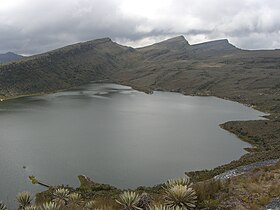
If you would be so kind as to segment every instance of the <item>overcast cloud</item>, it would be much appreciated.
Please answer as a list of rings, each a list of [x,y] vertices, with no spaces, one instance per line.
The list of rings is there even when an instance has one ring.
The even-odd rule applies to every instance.
[[[121,44],[137,47],[153,43],[173,36],[182,35],[192,44],[215,39],[228,38],[230,42],[241,48],[248,49],[269,49],[280,48],[280,0],[274,0],[0,0],[0,53],[11,51],[23,54],[33,54],[43,52],[72,43],[105,37],[109,37]]]

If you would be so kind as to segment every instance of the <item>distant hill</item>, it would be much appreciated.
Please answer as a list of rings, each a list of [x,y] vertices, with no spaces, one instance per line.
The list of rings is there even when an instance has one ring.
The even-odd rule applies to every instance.
[[[8,52],[4,54],[0,54],[0,64],[3,64],[14,61],[17,61],[23,58],[23,56],[10,52]]]

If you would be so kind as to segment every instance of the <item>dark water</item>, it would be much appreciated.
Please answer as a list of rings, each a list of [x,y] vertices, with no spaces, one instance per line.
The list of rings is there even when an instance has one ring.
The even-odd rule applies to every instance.
[[[14,200],[16,193],[23,190],[36,191],[42,190],[41,186],[32,186],[27,179],[28,175],[34,175],[44,182],[52,184],[68,184],[74,186],[78,185],[77,175],[84,174],[101,183],[108,183],[123,188],[132,188],[142,185],[153,185],[163,182],[167,179],[184,175],[184,171],[211,168],[238,158],[246,152],[242,149],[249,146],[233,135],[221,129],[218,124],[231,120],[257,119],[264,114],[240,104],[212,97],[197,97],[185,96],[175,93],[159,92],[149,95],[133,90],[129,87],[111,84],[91,84],[78,89],[44,96],[29,97],[0,103],[0,198],[11,204]]]

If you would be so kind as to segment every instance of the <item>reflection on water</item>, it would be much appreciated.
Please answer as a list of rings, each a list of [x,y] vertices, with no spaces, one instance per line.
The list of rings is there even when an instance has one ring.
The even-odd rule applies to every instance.
[[[43,96],[27,97],[5,102],[0,104],[0,183],[1,188],[0,197],[12,204],[17,192],[24,190],[38,191],[42,189],[37,186],[32,186],[27,179],[28,175],[34,175],[44,182],[52,184],[66,184],[77,186],[78,182],[76,176],[83,173],[98,182],[107,183],[124,188],[131,188],[142,185],[154,185],[162,182],[169,178],[181,176],[187,171],[214,167],[238,158],[246,152],[242,149],[248,145],[227,132],[219,128],[220,123],[231,120],[259,119],[262,113],[237,103],[223,100],[213,97],[198,97],[184,96],[176,93],[156,92],[150,95],[133,90],[129,87],[112,84],[91,84],[77,89]]]

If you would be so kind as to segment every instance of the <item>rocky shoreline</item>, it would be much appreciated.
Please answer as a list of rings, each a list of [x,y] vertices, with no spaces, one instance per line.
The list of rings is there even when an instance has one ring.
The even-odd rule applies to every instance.
[[[270,166],[276,164],[279,160],[280,159],[276,159],[272,160],[262,161],[256,162],[251,164],[238,167],[235,169],[227,171],[221,174],[215,176],[214,179],[217,180],[225,180],[230,178],[233,177],[244,174],[245,173],[249,172],[254,169],[257,168],[266,166]]]

